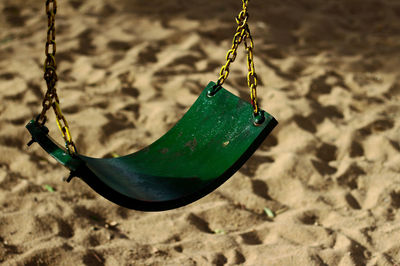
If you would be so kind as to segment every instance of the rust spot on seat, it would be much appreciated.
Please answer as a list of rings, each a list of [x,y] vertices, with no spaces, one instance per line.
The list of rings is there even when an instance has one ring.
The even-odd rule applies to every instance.
[[[197,145],[197,141],[195,137],[193,140],[189,141],[184,145],[187,147],[188,147],[193,151],[194,151]]]

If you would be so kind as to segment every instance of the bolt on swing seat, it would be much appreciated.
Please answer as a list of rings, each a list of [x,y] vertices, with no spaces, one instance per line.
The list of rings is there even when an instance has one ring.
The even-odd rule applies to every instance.
[[[235,173],[255,151],[266,137],[278,123],[271,115],[263,111],[264,121],[258,125],[254,124],[253,110],[251,105],[222,88],[211,98],[207,93],[216,85],[211,81],[195,102],[179,122],[162,137],[147,147],[133,154],[115,158],[97,159],[78,154],[73,156],[49,137],[46,128],[37,124],[34,120],[28,123],[27,128],[31,134],[33,142],[38,142],[43,149],[71,171],[72,176],[78,176],[102,196],[122,206],[133,209],[147,211],[156,211],[176,208],[190,203],[213,191]]]
[[[115,158],[91,158],[78,153],[72,140],[67,122],[61,111],[55,86],[57,81],[55,54],[55,34],[54,19],[57,9],[56,0],[46,0],[46,12],[48,16],[48,26],[46,48],[45,73],[44,77],[47,84],[47,91],[42,104],[42,113],[25,125],[32,137],[28,145],[36,142],[48,153],[60,163],[70,170],[70,175],[66,181],[70,181],[74,177],[79,177],[98,193],[112,202],[128,208],[145,211],[158,211],[171,209],[186,205],[206,195],[218,187],[236,172],[254,152],[277,124],[276,120],[268,113],[258,108],[256,94],[257,79],[254,68],[253,55],[253,42],[247,22],[248,18],[247,6],[249,0],[242,0],[243,8],[236,20],[238,25],[232,46],[227,55],[227,63],[222,67],[217,84],[211,81],[184,116],[164,135],[148,147],[129,155]],[[222,87],[229,73],[229,65],[236,59],[238,45],[244,41],[248,57],[248,84],[251,91],[251,104],[230,93]],[[66,143],[65,148],[58,144],[48,135],[49,131],[45,125],[46,119],[45,113],[53,106],[58,125]],[[53,47],[51,53],[49,47]]]

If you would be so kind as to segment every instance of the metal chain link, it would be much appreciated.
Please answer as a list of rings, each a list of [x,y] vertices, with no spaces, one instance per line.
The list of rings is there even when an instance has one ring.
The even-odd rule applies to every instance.
[[[221,86],[229,76],[230,71],[229,66],[236,60],[238,46],[243,42],[245,46],[247,54],[247,60],[248,70],[247,81],[250,91],[251,102],[254,110],[254,113],[257,114],[259,110],[258,108],[256,88],[257,86],[257,76],[255,72],[254,62],[253,57],[253,53],[254,45],[248,24],[249,15],[248,10],[248,4],[249,0],[242,0],[242,9],[239,14],[235,19],[237,24],[238,24],[235,35],[234,35],[231,48],[228,52],[226,56],[227,63],[223,65],[219,73],[219,77],[217,82],[217,86]]]
[[[231,63],[235,61],[237,54],[237,50],[240,43],[242,43],[244,35],[245,35],[246,31],[247,19],[248,21],[247,2],[249,1],[243,1],[243,9],[236,18],[236,22],[238,25],[235,34],[233,38],[231,49],[227,52],[226,59],[227,61],[225,65],[223,65],[220,71],[220,76],[218,79],[217,85],[221,86],[224,83],[228,76],[230,72],[229,68]]]
[[[254,44],[250,31],[249,27],[247,25],[246,30],[246,34],[244,37],[244,44],[246,49],[247,55],[247,62],[248,68],[247,83],[250,90],[250,93],[251,101],[254,111],[255,114],[259,113],[258,112],[257,91],[256,93],[257,81],[257,74],[255,73],[255,69],[253,55]]]
[[[48,17],[48,22],[47,37],[45,51],[46,58],[44,62],[44,77],[47,86],[47,90],[42,103],[42,111],[35,121],[44,126],[47,120],[46,113],[52,106],[56,116],[56,121],[64,139],[66,148],[70,154],[76,153],[76,148],[72,139],[67,121],[62,113],[60,106],[56,88],[58,77],[56,72],[57,66],[55,57],[56,53],[56,44],[55,39],[56,35],[55,26],[55,17],[57,10],[57,0],[46,0],[46,13]]]

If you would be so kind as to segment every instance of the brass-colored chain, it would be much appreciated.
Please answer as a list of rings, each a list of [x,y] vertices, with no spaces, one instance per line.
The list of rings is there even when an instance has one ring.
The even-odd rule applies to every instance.
[[[238,25],[236,31],[236,32],[233,38],[231,49],[227,52],[226,59],[227,61],[225,65],[223,65],[220,71],[220,76],[217,83],[219,85],[223,85],[223,84],[229,75],[230,71],[229,67],[231,63],[235,61],[237,54],[237,50],[240,43],[242,43],[244,37],[246,32],[246,27],[248,18],[247,5],[248,1],[243,1],[243,9],[236,18],[236,21]]]
[[[257,83],[257,76],[255,72],[255,69],[253,55],[254,43],[252,37],[250,33],[250,29],[246,26],[246,34],[244,38],[244,42],[247,54],[247,62],[248,68],[247,83],[250,90],[251,103],[253,107],[255,115],[256,113],[257,115],[258,111],[257,92],[256,93]]]
[[[228,52],[226,56],[227,63],[223,65],[219,73],[219,77],[217,83],[218,86],[221,86],[229,76],[231,63],[235,61],[237,54],[237,50],[240,43],[244,42],[247,54],[248,73],[247,77],[247,81],[250,91],[251,101],[255,114],[257,114],[259,110],[258,111],[257,95],[256,91],[257,83],[257,76],[255,72],[254,62],[253,57],[253,53],[254,45],[248,24],[249,15],[248,10],[248,4],[249,0],[242,0],[242,9],[239,14],[235,19],[237,24],[238,24],[235,35],[234,35],[231,48]]]
[[[61,132],[64,139],[66,148],[70,154],[76,153],[76,149],[70,133],[68,124],[61,110],[57,93],[56,86],[58,79],[57,72],[56,74],[57,66],[55,57],[56,53],[56,44],[55,39],[56,35],[55,26],[55,17],[57,10],[57,0],[46,0],[46,13],[48,17],[48,22],[47,37],[45,49],[45,53],[46,57],[44,63],[44,77],[47,87],[46,93],[42,103],[42,111],[35,121],[44,126],[47,120],[46,113],[52,106],[55,113],[57,124]]]

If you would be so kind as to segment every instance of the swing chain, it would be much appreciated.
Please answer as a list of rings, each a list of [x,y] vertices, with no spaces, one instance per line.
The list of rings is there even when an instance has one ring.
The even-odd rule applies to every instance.
[[[258,114],[258,109],[257,94],[256,90],[257,84],[257,74],[255,73],[255,69],[253,55],[254,43],[252,37],[250,33],[250,30],[247,26],[246,34],[244,37],[244,44],[246,49],[247,55],[247,62],[248,68],[247,83],[250,90],[251,101],[254,111],[255,114]]]
[[[246,31],[245,26],[246,28],[248,18],[247,5],[247,1],[243,1],[243,9],[236,18],[235,18],[238,25],[235,33],[233,39],[231,49],[227,52],[226,59],[227,61],[225,65],[223,65],[220,71],[220,76],[218,80],[217,85],[222,86],[225,81],[229,75],[230,71],[230,64],[234,62],[236,58],[237,54],[237,50],[240,43],[242,43],[243,39],[245,35]]]
[[[44,77],[47,87],[46,93],[42,103],[42,110],[39,116],[37,117],[36,122],[43,126],[47,122],[46,112],[52,107],[56,116],[56,121],[64,139],[66,148],[69,153],[72,154],[76,153],[76,148],[71,136],[68,124],[61,110],[56,88],[58,77],[56,72],[57,66],[55,57],[56,53],[56,44],[55,39],[56,35],[55,28],[55,17],[57,10],[57,0],[46,0],[46,13],[48,17],[48,24],[47,37],[45,51],[46,58],[44,62]]]
[[[227,53],[226,58],[227,62],[222,67],[219,74],[220,75],[217,82],[217,86],[222,86],[222,85],[228,77],[230,72],[230,66],[235,60],[237,55],[237,51],[239,44],[244,43],[247,54],[247,61],[248,69],[247,82],[250,92],[251,102],[254,110],[254,114],[258,114],[259,110],[258,108],[256,88],[257,86],[257,76],[255,70],[253,56],[254,43],[252,38],[248,24],[249,15],[248,10],[248,4],[249,0],[242,0],[242,9],[239,14],[235,19],[238,26],[237,27],[236,32],[233,38],[232,45],[231,49]]]

